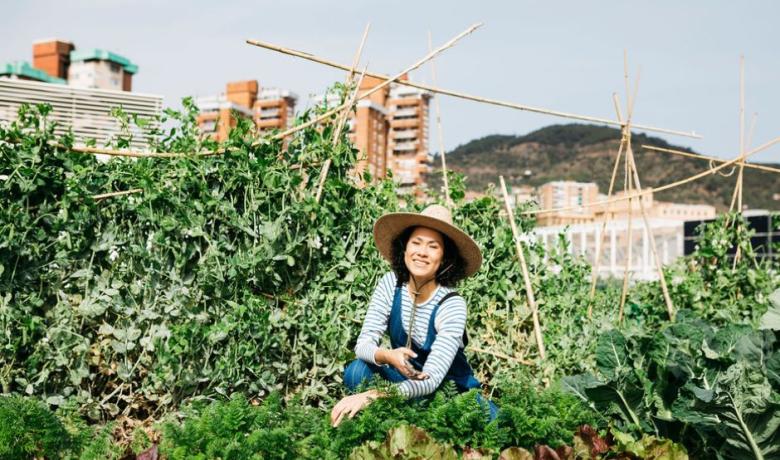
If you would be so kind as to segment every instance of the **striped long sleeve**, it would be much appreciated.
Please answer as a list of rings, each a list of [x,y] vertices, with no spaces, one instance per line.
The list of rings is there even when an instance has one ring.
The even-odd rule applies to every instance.
[[[391,272],[384,275],[380,280],[374,292],[356,344],[355,351],[357,357],[369,363],[376,365],[375,357],[375,353],[379,347],[378,345],[381,338],[387,330],[389,320],[392,306],[396,276]]]
[[[463,346],[462,339],[466,321],[467,308],[464,300],[457,296],[450,298],[441,305],[436,316],[435,328],[437,335],[423,369],[430,377],[424,381],[408,380],[397,384],[399,391],[407,397],[417,397],[429,394],[436,390],[442,382],[459,348]],[[374,356],[380,339],[386,331],[392,307],[396,278],[394,273],[390,272],[382,277],[373,294],[355,350],[357,357],[365,361],[376,365]],[[416,345],[421,346],[425,343],[430,317],[434,308],[447,293],[451,292],[450,288],[439,287],[427,302],[417,306],[415,313],[415,326],[412,336]],[[404,329],[408,330],[409,320],[411,313],[411,300],[405,285],[402,294],[402,321]]]

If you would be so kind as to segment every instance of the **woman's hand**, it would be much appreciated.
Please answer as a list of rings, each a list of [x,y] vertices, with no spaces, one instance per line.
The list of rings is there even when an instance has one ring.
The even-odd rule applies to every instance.
[[[337,427],[342,421],[345,416],[347,416],[351,419],[361,410],[369,405],[374,400],[380,396],[376,390],[370,390],[368,391],[348,396],[345,397],[334,406],[331,413],[331,422],[333,427]]]
[[[382,349],[377,350],[375,354],[375,361],[379,364],[387,364],[395,368],[403,375],[409,379],[416,380],[424,380],[430,377],[426,373],[419,371],[412,366],[409,361],[410,358],[416,358],[417,354],[410,349],[405,347],[400,347],[392,350]]]

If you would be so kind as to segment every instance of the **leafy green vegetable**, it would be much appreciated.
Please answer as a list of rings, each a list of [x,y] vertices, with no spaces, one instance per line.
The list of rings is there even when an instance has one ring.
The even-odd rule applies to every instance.
[[[421,458],[443,460],[454,460],[459,458],[452,447],[436,443],[429,435],[419,428],[409,425],[403,425],[389,431],[386,440],[380,444],[374,441],[365,444],[357,448],[350,454],[349,458],[354,460],[373,459],[416,459]]]
[[[565,387],[600,410],[617,417],[616,424],[623,429],[666,436],[672,440],[682,442],[698,451],[726,459],[737,458],[766,459],[780,453],[780,402],[776,388],[778,345],[774,333],[754,329],[749,326],[734,325],[718,328],[684,311],[676,323],[653,335],[636,332],[628,336],[614,330],[601,335],[598,344],[598,377],[588,374],[564,378]]]

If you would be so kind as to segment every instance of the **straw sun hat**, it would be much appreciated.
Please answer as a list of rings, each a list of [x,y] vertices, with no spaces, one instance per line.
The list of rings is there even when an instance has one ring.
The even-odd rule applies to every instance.
[[[419,213],[407,213],[403,212],[385,214],[376,221],[373,231],[375,243],[381,255],[392,264],[392,242],[405,230],[411,227],[421,226],[435,230],[446,236],[454,243],[465,263],[464,271],[467,278],[479,270],[482,262],[482,257],[480,249],[476,242],[460,229],[453,225],[451,212],[445,207],[440,205],[430,205]]]

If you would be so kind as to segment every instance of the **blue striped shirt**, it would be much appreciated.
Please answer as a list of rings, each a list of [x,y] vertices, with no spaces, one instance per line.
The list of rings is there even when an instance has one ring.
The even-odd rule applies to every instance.
[[[430,377],[425,380],[407,380],[396,385],[401,393],[407,397],[420,397],[434,392],[442,382],[452,363],[458,349],[463,346],[462,338],[466,323],[467,307],[463,297],[455,296],[446,300],[438,310],[435,321],[436,338],[432,344],[431,351],[422,370]],[[356,357],[376,365],[375,356],[380,340],[388,329],[389,322],[397,279],[395,273],[389,272],[382,277],[375,289],[355,348]],[[425,303],[417,305],[412,339],[416,345],[421,347],[426,341],[430,317],[435,307],[445,295],[453,290],[440,285]],[[402,289],[402,322],[404,330],[408,332],[412,301],[405,282]]]

